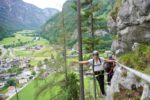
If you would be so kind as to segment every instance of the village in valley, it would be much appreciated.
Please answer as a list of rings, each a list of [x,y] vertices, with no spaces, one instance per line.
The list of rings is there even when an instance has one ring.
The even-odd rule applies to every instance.
[[[33,80],[36,78],[39,72],[39,70],[44,69],[42,70],[47,69],[47,71],[42,74],[44,75],[40,76],[46,78],[49,74],[47,66],[42,62],[41,57],[39,61],[38,59],[37,61],[38,57],[37,55],[41,53],[42,54],[49,52],[49,50],[47,46],[47,41],[43,39],[43,40],[38,37],[26,36],[26,37],[25,40],[23,39],[25,36],[21,37],[20,35],[21,39],[19,40],[16,39],[18,38],[17,36],[18,34],[15,35],[14,40],[16,44],[12,44],[12,42],[11,42],[4,44],[0,44],[0,97],[7,98],[11,98],[25,87]],[[48,59],[49,55],[47,55],[42,58],[43,60],[43,61]],[[20,45],[18,47],[19,42],[23,45]],[[11,47],[6,47],[9,45]],[[31,43],[29,42],[28,41],[32,41]],[[3,43],[4,39],[1,43]],[[36,44],[36,42],[38,43],[40,44]],[[27,41],[25,41],[26,39]],[[30,31],[29,32],[30,34]],[[37,54],[34,54],[35,53]]]
[[[6,87],[4,86],[8,83],[6,82],[9,81],[11,82],[12,81],[12,83],[9,84],[13,84],[13,82],[14,80],[13,80],[11,79],[15,79],[15,81],[19,81],[18,82],[18,84],[24,86],[22,85],[29,83],[27,82],[35,76],[35,75],[33,74],[37,72],[32,73],[34,72],[31,72],[29,62],[30,62],[30,58],[20,59],[15,59],[8,58],[1,60],[1,65],[0,72],[1,70],[0,79],[1,77],[0,88]],[[8,89],[7,95],[9,96],[13,94],[15,91],[15,86],[9,86]],[[7,72],[8,73],[3,73],[3,72]],[[14,70],[16,71],[13,71]]]

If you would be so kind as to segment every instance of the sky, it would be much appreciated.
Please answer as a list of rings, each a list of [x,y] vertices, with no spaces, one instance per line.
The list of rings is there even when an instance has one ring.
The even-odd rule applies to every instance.
[[[66,0],[22,0],[25,2],[33,4],[40,8],[55,8],[61,11],[63,5]]]

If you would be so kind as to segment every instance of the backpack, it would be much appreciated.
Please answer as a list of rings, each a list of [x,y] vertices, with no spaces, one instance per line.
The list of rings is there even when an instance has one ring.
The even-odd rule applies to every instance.
[[[104,62],[103,66],[105,71],[108,73],[111,73],[109,72],[113,71],[114,66],[115,68],[115,63],[113,62]]]
[[[108,73],[111,71],[111,64],[107,62],[104,62],[103,66],[105,71]]]

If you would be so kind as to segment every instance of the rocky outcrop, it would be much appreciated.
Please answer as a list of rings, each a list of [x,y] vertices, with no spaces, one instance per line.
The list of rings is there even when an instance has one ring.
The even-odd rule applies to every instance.
[[[115,93],[120,93],[123,91],[121,90],[120,89],[121,86],[130,91],[130,90],[134,90],[135,87],[136,89],[141,87],[144,89],[140,90],[143,92],[140,95],[140,100],[149,100],[150,98],[150,90],[147,82],[146,82],[140,78],[136,76],[132,73],[123,68],[118,64],[117,65],[114,70],[114,72],[115,72],[111,81],[111,87],[110,85],[107,89],[107,100],[114,100],[114,97],[113,97]]]
[[[110,15],[108,23],[109,31],[112,33],[117,33],[118,37],[118,39],[113,42],[112,47],[114,52],[119,51],[119,53],[121,53],[132,50],[132,47],[135,42],[140,43],[146,42],[150,42],[150,0],[124,0],[124,1],[118,12],[116,20],[114,20]]]

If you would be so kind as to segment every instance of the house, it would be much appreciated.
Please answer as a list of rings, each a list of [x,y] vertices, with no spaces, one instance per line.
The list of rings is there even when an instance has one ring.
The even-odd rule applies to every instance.
[[[44,47],[42,45],[38,45],[38,46],[26,47],[26,50],[40,50]]]
[[[29,70],[24,70],[22,73],[22,75],[26,76],[30,76],[31,75],[31,71]]]
[[[3,96],[5,95],[1,94],[0,95],[0,100],[3,100]]]
[[[4,87],[6,82],[4,81],[0,81],[0,88],[3,88]]]
[[[6,73],[4,74],[0,74],[0,79],[5,80],[10,78],[10,74]]]
[[[9,63],[13,60],[9,58],[6,58],[5,62],[6,60],[6,63]]]
[[[11,77],[17,76],[16,75],[16,73],[10,73],[12,74],[8,73],[3,73],[5,74],[0,74],[0,79],[4,79],[2,80],[9,79]]]
[[[41,69],[39,67],[35,66],[34,69],[35,72],[37,72]]]
[[[43,65],[42,68],[42,69],[46,70],[47,69],[47,65]]]
[[[43,79],[47,78],[49,74],[50,73],[46,72],[42,74],[41,77]]]
[[[15,86],[9,86],[8,89],[8,94],[9,96],[16,92]]]
[[[15,59],[11,61],[10,64],[13,65],[20,65],[20,64],[19,60]]]
[[[23,63],[18,67],[21,68],[27,68],[28,66],[28,64],[24,63]]]
[[[23,84],[27,83],[27,79],[20,79],[19,82],[19,84]]]
[[[23,79],[27,79],[28,80],[31,75],[31,71],[27,70],[24,70],[21,74],[17,75],[16,79],[19,80]]]

